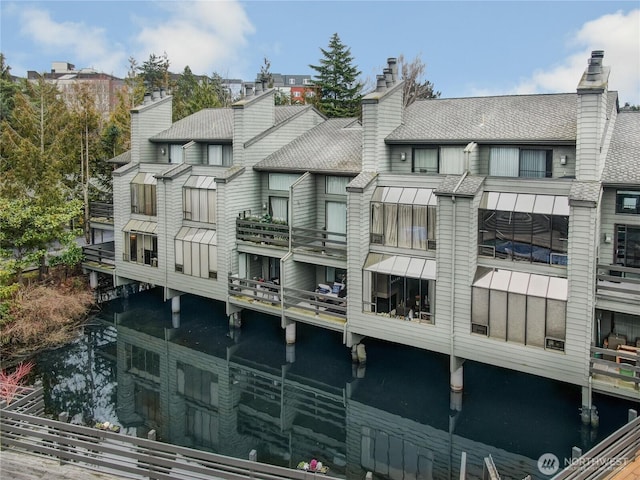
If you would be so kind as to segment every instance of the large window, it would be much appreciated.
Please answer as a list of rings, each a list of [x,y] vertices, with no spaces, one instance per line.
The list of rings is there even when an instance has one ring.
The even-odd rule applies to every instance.
[[[217,278],[217,238],[216,231],[212,230],[183,227],[176,236],[175,241],[175,270],[184,274],[202,278]]]
[[[346,189],[347,185],[352,179],[348,177],[326,176],[325,179],[325,193],[330,194],[346,195],[347,193]]]
[[[231,145],[208,145],[208,164],[216,166],[231,166],[233,163],[233,149]]]
[[[184,219],[207,223],[215,224],[217,220],[216,210],[217,206],[216,201],[217,201],[216,188],[214,177],[206,176],[191,176],[187,181],[183,189],[183,211]]]
[[[471,332],[500,340],[549,349],[564,351],[566,332],[566,304],[568,292],[568,279],[504,270],[493,270],[479,267],[472,289],[472,307]]]
[[[494,147],[490,149],[489,175],[494,176],[519,177],[532,177],[543,178],[552,176],[552,151],[541,149],[525,149],[510,147]]]
[[[130,185],[131,201],[131,213],[143,214],[153,216],[157,215],[156,204],[156,179],[153,173],[141,173],[136,174]]]
[[[436,197],[431,189],[406,188],[394,187],[377,187],[374,193],[371,204],[370,231],[370,243],[391,246],[424,250],[436,248]]]
[[[462,174],[466,169],[464,151],[464,147],[454,146],[440,147],[416,148],[413,149],[413,155],[412,172],[418,173],[437,174],[435,173],[448,174]]]
[[[183,145],[179,144],[171,144],[169,151],[169,163],[176,164],[183,163],[184,159],[184,150]]]
[[[640,214],[640,191],[620,190],[616,192],[616,213],[625,214]]]
[[[268,190],[288,191],[290,187],[300,176],[296,174],[286,174],[270,173],[268,179]]]
[[[202,370],[192,366],[178,362],[177,365],[177,376],[178,392],[189,399],[208,406],[213,406],[217,407],[219,402],[218,381],[218,375],[212,372]]]
[[[521,261],[563,265],[567,265],[569,210],[568,197],[560,196],[486,192],[481,200],[479,212],[479,225],[478,229],[479,255]]]
[[[387,316],[427,323],[433,323],[435,292],[436,262],[432,260],[395,255],[387,255],[375,253],[369,253],[363,268],[363,282],[364,310]]]
[[[273,220],[288,223],[288,197],[282,197],[270,196],[269,199],[269,214]]]
[[[157,236],[153,234],[142,233],[138,232],[124,231],[125,241],[125,251],[123,254],[123,260],[125,261],[147,265],[154,267],[158,267],[158,253]]]
[[[640,268],[640,226],[616,225],[616,263],[627,267]]]

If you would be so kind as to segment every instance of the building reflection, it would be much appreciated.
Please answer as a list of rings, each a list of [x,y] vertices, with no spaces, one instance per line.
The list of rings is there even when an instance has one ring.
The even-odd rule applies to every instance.
[[[469,381],[465,394],[449,392],[448,357],[381,343],[373,361],[358,372],[333,336],[339,333],[311,327],[299,329],[296,347],[286,346],[278,321],[258,314],[244,318],[241,328],[230,327],[222,309],[213,302],[186,297],[178,322],[163,302],[146,293],[129,299],[129,305],[102,317],[117,327],[117,409],[119,422],[126,427],[134,427],[140,437],[155,429],[160,440],[246,459],[254,448],[260,461],[293,468],[300,462],[316,458],[330,467],[332,475],[363,479],[368,470],[378,478],[401,479],[459,479],[461,452],[466,452],[468,478],[482,478],[483,457],[492,456],[502,477],[523,478],[528,474],[544,479],[537,471],[537,458],[548,451],[565,456],[574,444],[579,446],[580,435],[560,435],[556,432],[581,430],[579,415],[565,416],[563,401],[554,407],[557,414],[539,409],[540,418],[535,418],[536,399],[519,404],[514,393],[529,395],[531,376],[510,378],[517,393],[502,385],[483,385]],[[526,427],[536,423],[539,434]],[[575,409],[574,397],[565,403]],[[534,379],[548,386],[549,380]]]

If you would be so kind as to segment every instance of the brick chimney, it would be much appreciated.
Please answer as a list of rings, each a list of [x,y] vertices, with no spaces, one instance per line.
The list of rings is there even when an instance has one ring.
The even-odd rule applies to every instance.
[[[610,126],[611,105],[608,105],[608,81],[611,68],[603,65],[604,51],[595,49],[588,60],[588,64],[577,87],[578,100],[577,117],[576,162],[576,179],[583,181],[599,181],[604,164],[605,153],[603,145],[607,131]]]

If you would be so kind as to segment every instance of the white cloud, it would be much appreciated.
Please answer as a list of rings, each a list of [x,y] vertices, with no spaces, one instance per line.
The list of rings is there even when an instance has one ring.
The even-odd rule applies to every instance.
[[[169,60],[171,71],[180,72],[188,65],[194,73],[211,75],[214,71],[222,75],[238,75],[243,69],[242,50],[248,43],[247,36],[253,34],[255,30],[242,6],[236,1],[198,1],[196,2],[162,2],[157,5],[167,10],[168,15],[165,20],[160,21],[143,18],[136,19],[140,26],[136,39],[139,47],[135,57],[141,63],[148,59],[150,53],[161,55],[166,52]]]
[[[521,94],[555,92],[574,92],[593,50],[604,50],[604,65],[612,67],[609,82],[609,89],[618,91],[621,104],[628,102],[636,105],[640,104],[640,10],[633,10],[626,14],[620,12],[608,14],[586,23],[576,32],[570,36],[566,46],[574,51],[560,63],[550,68],[537,70],[528,78],[524,79],[507,93],[514,94]],[[488,91],[476,91],[475,94],[496,94]]]
[[[57,61],[69,61],[75,64],[77,68],[92,67],[99,71],[121,76],[126,69],[126,55],[121,45],[111,43],[108,38],[104,29],[93,26],[89,26],[82,22],[57,22],[52,19],[48,11],[35,8],[27,8],[21,11],[21,24],[20,33],[26,36],[36,45],[48,53],[58,55],[62,53],[69,56],[69,58],[56,58]]]

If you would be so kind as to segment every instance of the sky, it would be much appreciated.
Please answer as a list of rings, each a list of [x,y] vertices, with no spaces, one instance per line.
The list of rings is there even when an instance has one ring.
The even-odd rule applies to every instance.
[[[610,66],[609,90],[618,90],[620,103],[640,104],[640,1],[550,1],[479,1],[392,1],[228,0],[30,1],[0,0],[0,48],[13,75],[26,76],[26,71],[50,72],[52,61],[61,61],[122,77],[126,76],[131,56],[141,64],[152,54],[169,56],[171,72],[182,72],[187,64],[194,73],[253,81],[267,58],[271,64],[271,73],[315,75],[309,64],[317,65],[335,32],[349,49],[363,82],[372,87],[390,57],[419,58],[426,66],[425,76],[445,98],[491,95],[574,92],[592,50],[604,50],[604,64]]]

